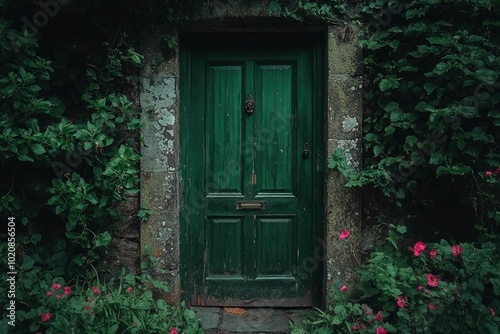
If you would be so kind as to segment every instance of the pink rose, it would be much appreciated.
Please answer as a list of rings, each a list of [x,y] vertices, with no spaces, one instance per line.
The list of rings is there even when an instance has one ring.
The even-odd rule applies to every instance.
[[[457,245],[453,245],[451,250],[454,257],[456,257],[462,253],[462,249],[461,246]]]
[[[348,290],[348,287],[345,285],[341,287],[340,290],[342,292],[344,292]]]
[[[437,287],[440,281],[440,279],[439,277],[432,274],[428,274],[427,278],[427,282],[429,286],[433,287]]]
[[[68,286],[64,287],[64,294],[67,296],[71,294],[72,290],[72,288]]]
[[[420,241],[416,242],[416,243],[412,249],[413,252],[415,256],[419,256],[426,248],[427,247],[426,244]]]
[[[399,308],[403,308],[405,307],[408,300],[408,298],[406,296],[402,297],[404,296],[400,296],[398,297],[397,298],[397,304]]]
[[[55,290],[56,291],[60,289],[61,285],[57,283],[53,283],[52,287],[54,291]]]
[[[387,334],[387,331],[382,327],[378,327],[376,330],[376,334]]]
[[[50,321],[52,316],[50,312],[46,312],[48,313],[40,313],[39,316],[41,316],[41,321],[43,322]]]
[[[431,249],[431,251],[429,253],[431,259],[434,259],[437,255],[437,253],[435,249]]]
[[[133,288],[132,287],[128,287],[126,291],[129,293],[133,292]]]
[[[373,320],[376,321],[384,322],[383,321],[383,315],[381,311],[380,311],[374,316]]]
[[[169,332],[169,334],[178,334],[178,332],[177,328],[173,327],[175,328],[171,328]]]
[[[349,237],[350,233],[348,230],[343,230],[339,236],[338,238],[341,239],[345,239]]]
[[[434,310],[436,310],[436,306],[432,303],[429,303],[428,305],[429,309]]]
[[[91,288],[93,292],[97,295],[101,294],[100,293],[100,291],[98,287],[96,286],[95,286]]]

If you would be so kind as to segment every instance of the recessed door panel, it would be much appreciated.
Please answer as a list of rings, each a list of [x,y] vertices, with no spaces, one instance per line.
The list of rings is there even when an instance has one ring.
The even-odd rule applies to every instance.
[[[242,138],[241,107],[243,80],[243,66],[238,64],[208,64],[206,82],[207,80],[206,105],[207,128],[198,131],[204,131],[206,147],[206,185],[208,193],[242,193],[241,159],[242,155]]]
[[[256,181],[258,193],[292,193],[294,175],[296,166],[294,156],[294,140],[296,132],[294,120],[296,116],[295,112],[293,94],[296,90],[295,86],[296,80],[295,76],[296,64],[292,63],[282,63],[266,64],[258,63],[256,69],[256,82],[258,109],[255,122],[256,148]]]

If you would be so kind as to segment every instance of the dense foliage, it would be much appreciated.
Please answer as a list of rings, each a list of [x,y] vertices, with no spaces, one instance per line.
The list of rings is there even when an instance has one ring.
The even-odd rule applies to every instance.
[[[89,332],[151,333],[168,332],[167,325],[187,329],[186,322],[196,323],[189,312],[169,308],[152,297],[148,289],[155,281],[146,276],[117,275],[131,286],[134,280],[143,285],[134,285],[134,293],[124,294],[121,288],[100,280],[101,262],[112,237],[110,232],[121,218],[116,204],[138,192],[139,171],[138,164],[140,157],[138,150],[140,122],[136,79],[143,57],[134,50],[138,40],[154,22],[153,16],[165,14],[171,7],[152,12],[151,3],[139,1],[21,1],[1,0],[0,5],[0,215],[4,229],[10,216],[15,224],[15,243],[10,244],[3,239],[0,248],[4,260],[14,248],[17,259],[9,271],[17,271],[15,296],[8,294],[9,282],[5,270],[1,276],[2,334],[10,330],[19,333],[45,329],[47,333],[87,328]],[[92,303],[96,308],[95,316],[85,313],[86,295],[90,286],[99,286],[114,301],[96,298]],[[62,299],[45,296],[52,283],[66,284],[73,292]],[[12,300],[16,302],[16,327],[8,326],[7,307]],[[158,326],[165,316],[172,320],[162,323],[162,331]]]
[[[379,0],[366,2],[361,9],[364,26],[362,41],[367,83],[364,116],[364,169],[357,174],[347,166],[342,152],[337,150],[330,160],[330,167],[340,169],[349,179],[349,186],[373,185],[404,207],[406,211],[422,215],[423,211],[430,212],[425,218],[439,230],[440,226],[447,225],[447,229],[457,231],[476,224],[483,236],[496,236],[500,216],[498,202],[494,195],[500,190],[497,180],[500,163],[500,85],[499,81],[500,71],[500,3],[496,1],[449,1],[419,0],[409,1]],[[456,237],[464,238],[465,233]]]
[[[498,245],[491,242],[484,243],[479,246],[469,243],[455,244],[451,245],[442,239],[439,243],[425,243],[419,240],[410,249],[398,248],[401,235],[393,230],[391,242],[372,253],[369,259],[359,272],[359,284],[336,287],[333,292],[332,303],[328,313],[320,311],[315,319],[307,321],[307,330],[311,333],[416,333],[499,333],[500,318],[496,314],[500,307],[500,278]],[[306,332],[298,327],[292,332],[298,334]],[[403,233],[405,228],[401,226],[397,229]]]

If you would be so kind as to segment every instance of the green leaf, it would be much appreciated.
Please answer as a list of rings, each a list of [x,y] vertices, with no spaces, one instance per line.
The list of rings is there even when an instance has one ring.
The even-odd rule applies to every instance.
[[[160,310],[167,310],[168,308],[168,306],[164,299],[158,299],[156,305],[157,303],[157,308]]]
[[[33,152],[34,153],[38,155],[42,155],[42,154],[46,153],[46,151],[44,147],[40,144],[36,143],[32,145],[31,148]]]
[[[112,238],[111,237],[110,233],[106,231],[97,235],[94,240],[94,243],[96,247],[106,246],[110,243]]]
[[[394,112],[390,114],[390,118],[391,122],[400,122],[405,120],[406,118],[406,114],[402,112]]]
[[[394,89],[399,87],[399,82],[393,77],[385,77],[387,78],[383,78],[379,83],[379,87],[382,92],[386,91],[390,89]]]
[[[496,81],[500,74],[500,72],[495,71],[482,68],[484,69],[478,69],[476,72],[477,77],[481,80],[489,83],[492,84]]]
[[[438,85],[433,82],[427,82],[424,84],[424,88],[429,96],[430,95],[431,95],[434,90],[439,87]]]
[[[436,176],[440,177],[439,176],[447,174],[452,175],[464,175],[467,173],[471,172],[471,168],[462,164],[456,164],[458,165],[448,166],[450,167],[440,166],[436,171]]]
[[[35,234],[31,237],[30,241],[32,244],[36,244],[41,241],[42,237],[41,234]]]
[[[24,255],[23,260],[23,270],[27,270],[32,269],[35,263],[34,259],[28,255]]]
[[[472,131],[472,139],[475,141],[481,141],[490,142],[494,142],[494,139],[492,135],[488,134],[480,127],[475,127]]]
[[[386,135],[390,135],[394,133],[395,131],[395,127],[391,126],[387,126],[385,129],[385,133]]]
[[[445,157],[444,156],[442,152],[438,151],[432,153],[429,160],[429,164],[438,165],[444,162]]]
[[[398,225],[396,228],[397,232],[401,234],[405,234],[407,231],[407,230],[406,226],[402,225]]]
[[[418,141],[417,137],[412,135],[411,136],[407,136],[405,142],[405,146],[410,147],[414,146]]]
[[[379,137],[375,134],[373,133],[369,133],[365,135],[365,140],[370,142],[372,141],[376,141],[378,138]]]
[[[430,111],[434,109],[431,105],[425,102],[421,101],[415,106],[415,110],[420,111]]]

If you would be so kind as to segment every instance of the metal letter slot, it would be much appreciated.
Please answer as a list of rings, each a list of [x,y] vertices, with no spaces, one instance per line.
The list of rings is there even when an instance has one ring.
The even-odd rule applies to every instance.
[[[266,202],[264,201],[236,201],[236,210],[240,211],[241,210],[266,210]]]

